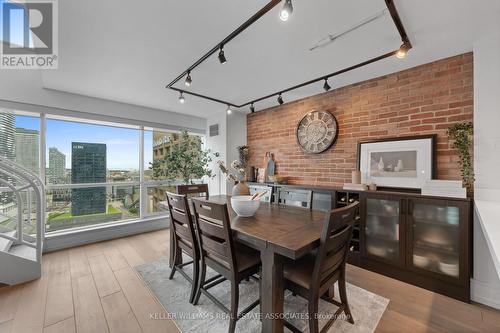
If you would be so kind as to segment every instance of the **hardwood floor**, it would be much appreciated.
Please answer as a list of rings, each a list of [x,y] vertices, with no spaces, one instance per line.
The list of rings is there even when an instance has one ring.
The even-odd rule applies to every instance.
[[[31,332],[121,332],[180,332],[170,319],[151,319],[150,314],[158,314],[158,318],[165,318],[165,311],[138,276],[133,267],[168,254],[169,240],[169,230],[155,232],[64,250],[44,255],[43,275],[41,279],[23,285],[0,288],[0,332],[26,333]],[[347,281],[391,300],[375,332],[500,332],[500,311],[476,304],[466,304],[396,280],[349,265],[347,273]]]

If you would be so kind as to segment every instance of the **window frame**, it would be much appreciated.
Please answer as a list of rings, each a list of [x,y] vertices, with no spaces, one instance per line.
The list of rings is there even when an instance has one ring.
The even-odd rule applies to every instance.
[[[36,112],[5,108],[3,110],[16,116],[27,116],[39,118],[40,133],[39,140],[39,175],[44,183],[46,192],[52,190],[95,187],[124,186],[135,186],[139,187],[140,202],[138,218],[126,219],[117,221],[102,223],[81,227],[70,228],[47,232],[47,236],[68,233],[81,232],[104,227],[109,227],[137,222],[144,222],[153,219],[170,217],[168,211],[160,212],[148,212],[148,188],[164,186],[171,186],[176,181],[145,179],[145,142],[144,137],[146,131],[179,132],[181,131],[164,128],[130,124],[81,118],[72,116],[58,115],[49,114],[42,112]],[[48,155],[46,142],[47,134],[47,120],[58,120],[79,123],[112,127],[138,130],[139,136],[139,181],[113,182],[70,184],[51,184],[47,182],[46,173]],[[206,138],[204,134],[189,131],[189,133],[201,137],[202,143],[206,143]],[[46,224],[44,224],[44,234],[45,232]],[[44,217],[46,222],[47,216]]]

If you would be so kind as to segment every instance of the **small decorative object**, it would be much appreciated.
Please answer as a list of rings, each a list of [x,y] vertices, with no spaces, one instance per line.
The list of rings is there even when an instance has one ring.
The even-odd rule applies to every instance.
[[[356,171],[352,171],[352,184],[361,184],[361,172],[358,170],[354,170]]]
[[[226,168],[226,167],[222,161],[218,161],[217,163],[219,167],[223,174],[225,174],[227,180],[232,182],[235,184],[232,190],[232,196],[249,195],[250,191],[248,187],[245,182],[246,176],[246,172],[242,165],[239,161],[236,160],[231,163],[230,169]]]
[[[275,175],[272,176],[270,175],[268,176],[270,181],[276,184],[281,184],[285,183],[285,179],[287,179],[283,176]]]
[[[425,185],[426,181],[433,179],[435,172],[435,158],[434,153],[436,145],[436,135],[419,136],[400,138],[391,138],[373,141],[358,142],[358,168],[361,172],[363,176],[363,181],[367,183],[374,183],[384,187],[407,188],[420,189]]]
[[[240,162],[244,169],[245,167],[246,169],[250,156],[250,150],[249,146],[245,145],[237,147],[239,155]]]
[[[244,195],[240,196],[231,196],[231,206],[238,216],[243,217],[250,217],[254,215],[257,211],[260,205],[261,200],[253,200],[251,195]]]
[[[338,136],[338,123],[335,117],[330,112],[324,111],[312,111],[305,115],[298,124],[296,131],[296,135],[298,144],[305,152],[317,154],[324,152],[334,144]]]
[[[471,151],[472,147],[473,129],[473,125],[471,121],[467,123],[459,123],[454,125],[447,130],[448,139],[453,140],[453,147],[457,149],[460,160],[459,161],[461,169],[463,184],[466,187],[469,194],[471,193],[474,181],[474,176],[473,163]]]
[[[257,175],[257,182],[260,183],[265,183],[266,179],[266,169],[264,168],[258,168]]]
[[[377,184],[373,183],[371,183],[368,185],[368,189],[371,191],[376,191],[377,189]]]
[[[274,154],[270,152],[269,152],[267,164],[267,170],[268,180],[271,180],[270,176],[274,176],[275,172],[275,167]]]
[[[396,172],[400,172],[404,171],[403,161],[400,159],[399,158],[398,163],[394,170]]]

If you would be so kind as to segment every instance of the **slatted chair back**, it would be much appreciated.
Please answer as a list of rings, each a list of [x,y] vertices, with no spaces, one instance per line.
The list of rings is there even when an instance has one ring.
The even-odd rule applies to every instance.
[[[180,248],[193,255],[193,259],[198,258],[198,248],[195,233],[195,229],[192,217],[186,195],[182,195],[166,192],[167,201],[171,220],[171,228],[173,229],[176,243]]]
[[[227,277],[231,274],[237,271],[233,240],[227,204],[220,204],[206,201],[202,199],[193,198],[193,202],[196,226],[201,252],[201,260],[221,274]]]
[[[332,282],[336,281],[339,276],[340,268],[344,268],[349,248],[349,244],[352,236],[353,228],[359,208],[359,203],[356,202],[348,206],[332,210],[326,220],[323,229],[314,268],[311,285],[317,287],[320,296],[331,286]]]
[[[190,185],[177,185],[176,188],[177,194],[181,194],[185,195],[190,198],[193,197],[205,197],[205,199],[209,199],[209,195],[208,184],[192,184]]]
[[[265,202],[271,202],[272,198],[273,187],[262,185],[249,185],[250,195],[254,195],[256,193],[260,193],[265,192],[267,193],[262,196],[261,195],[260,201]]]
[[[312,209],[312,191],[308,190],[290,189],[282,188],[278,188],[277,193],[277,198],[278,196],[277,203],[291,206],[295,206],[307,208]]]

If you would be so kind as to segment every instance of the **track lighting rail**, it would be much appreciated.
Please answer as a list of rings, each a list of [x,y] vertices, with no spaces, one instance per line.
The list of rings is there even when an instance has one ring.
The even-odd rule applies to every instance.
[[[370,59],[360,63],[320,77],[302,83],[247,102],[239,105],[226,101],[201,94],[174,87],[173,85],[189,74],[189,83],[191,83],[191,79],[190,75],[193,70],[209,57],[218,51],[223,53],[223,46],[233,39],[283,0],[273,0],[260,10],[244,23],[208,52],[165,87],[179,92],[182,97],[183,94],[193,96],[219,103],[227,106],[228,110],[243,107],[250,105],[251,113],[255,112],[254,103],[276,96],[278,96],[277,100],[279,104],[283,104],[283,99],[282,94],[320,81],[326,81],[323,87],[325,91],[329,91],[328,79],[335,76],[345,73],[378,61],[394,56],[402,59],[412,47],[412,46],[398,13],[393,0],[385,0],[387,8],[402,40],[402,45],[398,49]],[[219,60],[222,58],[219,53]]]

